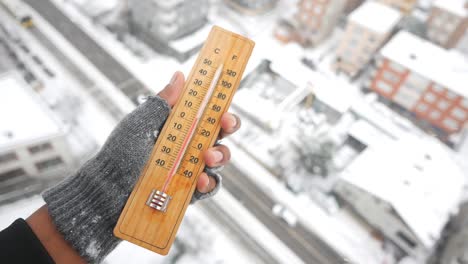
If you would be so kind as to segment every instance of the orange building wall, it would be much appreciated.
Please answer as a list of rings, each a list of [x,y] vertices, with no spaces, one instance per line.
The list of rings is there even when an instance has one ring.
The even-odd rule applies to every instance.
[[[417,102],[409,111],[414,113],[417,117],[428,122],[436,127],[441,129],[448,134],[459,132],[464,126],[468,125],[468,114],[466,114],[464,119],[457,118],[452,112],[453,109],[457,107],[468,113],[468,107],[463,105],[462,102],[464,98],[461,96],[452,92],[445,88],[440,91],[437,91],[434,86],[436,85],[433,81],[427,87],[423,88],[419,98]],[[378,69],[371,83],[371,89],[380,95],[394,102],[394,97],[401,87],[410,73],[410,71],[406,70],[400,73],[392,70],[390,66],[390,60],[385,59],[382,64]],[[398,81],[392,83],[384,78],[384,71],[389,71],[398,76]],[[390,92],[385,92],[378,88],[377,84],[380,80],[388,84],[392,88]],[[457,124],[459,128],[455,129],[449,127],[443,122],[447,118],[454,120]],[[448,102],[448,106],[446,109],[442,109],[437,105],[443,101]],[[435,97],[433,102],[429,102],[425,96],[430,93]],[[433,111],[437,111],[440,112],[440,116],[436,118],[430,116]],[[423,104],[427,106],[427,110],[421,112],[419,106]]]

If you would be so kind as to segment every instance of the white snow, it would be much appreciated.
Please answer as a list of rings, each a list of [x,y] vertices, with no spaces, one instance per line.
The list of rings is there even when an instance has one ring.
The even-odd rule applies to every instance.
[[[349,15],[348,19],[353,22],[358,24],[365,28],[368,28],[373,31],[380,34],[386,34],[390,32],[401,19],[401,13],[397,10],[375,1],[367,1],[364,3]]]
[[[232,162],[248,176],[262,190],[275,200],[282,203],[290,210],[297,215],[301,223],[312,232],[319,236],[320,238],[346,257],[353,263],[380,263],[384,253],[381,247],[381,243],[371,236],[370,232],[366,231],[358,219],[353,218],[346,212],[341,212],[336,215],[330,215],[309,198],[305,195],[296,196],[286,189],[283,183],[279,182],[276,178],[256,161],[249,157],[233,143],[229,139],[223,142],[228,145],[232,154]]]
[[[243,245],[237,242],[232,234],[228,233],[225,228],[214,223],[210,215],[206,213],[203,206],[198,204],[190,206],[186,213],[185,217],[178,232],[177,238],[183,243],[196,247],[196,251],[186,252],[178,261],[179,264],[198,263],[215,264],[220,263],[232,264],[239,263],[259,263],[259,260]],[[125,241],[123,241],[112,253],[107,256],[104,263],[111,263],[115,264],[122,263],[146,263],[150,264],[163,263],[170,263],[174,256],[178,254],[178,250],[175,246],[170,251],[168,256],[162,256],[143,248]]]
[[[314,94],[318,100],[322,101],[337,111],[343,114],[348,110],[358,97],[358,90],[348,82],[335,78],[330,78],[322,74],[320,74],[313,72],[309,74],[311,88]]]
[[[438,0],[434,1],[433,6],[450,12],[463,18],[466,18],[468,15],[468,8],[465,7],[467,2],[465,1],[467,0]]]
[[[20,76],[12,73],[8,73],[0,76],[0,148],[5,149],[38,140],[57,136],[63,133],[63,125],[59,121],[55,119],[52,113],[40,100],[30,86],[23,81]]]
[[[225,212],[228,215],[237,223],[245,229],[249,236],[264,248],[270,255],[281,263],[295,263],[299,264],[304,262],[296,256],[294,252],[290,249],[277,237],[257,219],[238,201],[226,190],[222,189],[213,199]],[[270,208],[266,209],[270,211]]]
[[[351,85],[347,79],[335,75],[330,69],[330,61],[334,58],[333,52],[336,41],[331,38],[318,48],[306,49],[294,44],[283,45],[273,39],[273,31],[278,17],[291,12],[296,5],[290,1],[281,1],[275,10],[264,16],[246,17],[237,14],[217,1],[212,1],[217,8],[210,15],[210,21],[232,30],[252,37],[256,43],[256,47],[245,72],[249,72],[263,59],[273,60],[272,69],[297,87],[312,88],[316,95],[341,112],[346,112],[351,107],[351,111],[365,120],[352,126],[350,133],[357,137],[362,137],[366,144],[373,145],[389,142],[402,136],[401,126],[408,127],[402,120],[398,120],[398,125],[385,122],[378,115],[390,115],[381,108],[369,107],[373,102],[354,99],[357,85]],[[349,258],[354,263],[388,263],[380,241],[372,237],[369,227],[345,209],[331,215],[304,195],[295,196],[284,187],[284,182],[280,182],[258,163],[258,159],[271,165],[276,162],[267,151],[271,144],[284,141],[287,135],[283,135],[279,138],[261,136],[246,121],[243,129],[250,129],[244,136],[243,142],[254,142],[254,146],[262,151],[255,152],[256,161],[249,157],[241,150],[230,143],[233,162],[244,169],[256,184],[276,200],[281,202],[299,217],[299,221]],[[155,92],[159,91],[169,80],[175,69],[188,73],[195,60],[195,56],[182,64],[171,58],[157,54],[145,62],[137,57],[104,28],[76,10],[76,6],[69,0],[52,0],[64,11],[88,34]],[[236,235],[228,232],[225,227],[216,224],[204,210],[202,206],[197,205],[189,209],[187,213],[188,222],[200,221],[200,227],[205,230],[207,238],[214,241],[210,248],[199,254],[185,254],[177,263],[256,263],[260,262],[236,240]],[[213,200],[226,209],[226,213],[235,221],[245,226],[245,230],[271,253],[283,263],[300,263],[299,259],[288,248],[254,217],[226,191],[221,191]],[[90,63],[41,18],[33,12],[35,23],[68,55],[74,58],[80,67],[86,71],[108,95],[126,111],[133,109],[133,104],[117,89]],[[354,14],[349,18],[374,31],[386,33],[397,24],[401,17],[398,12],[377,3],[367,3],[362,6],[363,10]],[[109,263],[167,263],[171,256],[163,257],[124,241],[105,261]],[[0,207],[0,227],[5,227],[17,217],[21,216],[25,217],[43,203],[39,196]],[[92,132],[103,142],[110,129],[109,125],[103,126],[99,119],[88,115],[79,121],[93,128]],[[95,2],[84,0],[73,0],[84,5],[91,3],[90,7],[105,11],[114,0]],[[305,54],[312,55],[319,73],[305,67],[299,61]],[[416,48],[403,44],[395,48],[397,53],[421,52]],[[420,229],[423,234],[438,228],[438,222],[430,222],[423,225]],[[434,207],[436,211],[450,203],[451,196],[442,198]],[[193,226],[183,221],[180,237],[189,236],[184,230]],[[234,102],[243,101],[250,96],[239,93]],[[467,83],[466,77],[457,79],[459,87]],[[332,35],[340,40],[341,31],[338,27]],[[174,45],[186,47],[188,38]],[[445,72],[445,67],[454,65],[452,60],[438,71]],[[462,161],[468,151],[467,146],[459,157]],[[439,161],[437,171],[442,170],[446,164]],[[95,111],[94,107],[86,105],[87,113]],[[453,188],[454,180],[446,184],[448,189]],[[430,77],[443,78],[437,74],[430,72]],[[460,76],[468,75],[462,66]],[[440,186],[446,189],[445,182],[440,182]],[[416,135],[421,135],[419,131],[411,130]],[[408,218],[420,219],[408,214]],[[352,91],[348,93],[347,84]],[[200,35],[207,34],[201,30]],[[439,59],[433,66],[439,64]],[[431,181],[427,184],[436,184]]]
[[[401,31],[391,39],[381,50],[381,55],[421,75],[426,78],[431,80],[468,99],[468,90],[465,85],[468,83],[468,61],[461,54],[456,51],[448,51],[426,40],[420,38],[406,31]]]
[[[354,185],[391,204],[409,227],[414,232],[427,248],[431,248],[440,236],[443,228],[448,221],[452,213],[456,212],[461,198],[464,185],[464,176],[461,170],[449,154],[449,150],[434,139],[410,136],[390,142],[380,142],[369,147],[348,166],[343,174],[342,179]]]
[[[98,241],[92,240],[85,250],[88,255],[92,257],[97,257],[99,255],[100,251],[96,246],[97,242]]]

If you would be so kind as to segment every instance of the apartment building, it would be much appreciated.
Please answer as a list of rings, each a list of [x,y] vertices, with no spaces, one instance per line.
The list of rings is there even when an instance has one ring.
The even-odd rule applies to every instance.
[[[355,77],[370,61],[375,53],[389,38],[402,17],[400,12],[383,4],[376,2],[368,1],[359,7],[349,15],[345,32],[337,49],[336,54],[336,58],[335,70],[345,73],[351,77]]]
[[[387,5],[399,10],[400,11],[405,14],[409,14],[417,4],[417,0],[379,0],[379,2]]]
[[[279,0],[225,0],[226,4],[239,12],[247,14],[254,15],[263,13],[267,12],[271,10],[277,5],[278,1]]]
[[[299,0],[297,8],[297,12],[291,21],[285,21],[285,25],[281,25],[275,33],[276,38],[286,43],[292,41],[300,43],[302,45],[317,45],[329,36],[336,25],[346,5],[346,0]]]
[[[369,146],[346,167],[334,189],[335,193],[344,201],[350,205],[356,213],[370,225],[400,248],[405,253],[415,259],[415,263],[425,263],[428,256],[433,252],[444,235],[442,231],[453,215],[457,212],[459,204],[463,196],[463,188],[465,180],[462,170],[453,159],[448,148],[428,136],[424,137],[408,136],[402,138],[394,139],[386,144],[382,142]]]
[[[67,168],[73,163],[72,152],[69,148],[66,139],[66,129],[59,121],[55,120],[47,108],[43,105],[38,96],[24,80],[18,75],[10,72],[2,74],[0,78],[0,126],[0,183],[26,177],[36,179],[49,180],[58,177],[62,177]]]
[[[435,133],[444,140],[448,140],[449,135],[459,132],[466,127],[468,120],[468,90],[466,86],[468,82],[468,64],[457,51],[448,51],[430,42],[405,31],[401,31],[382,48],[377,63],[377,69],[374,73],[369,87],[383,98],[397,105],[401,109],[412,114],[419,124]]]
[[[454,48],[466,33],[468,29],[468,1],[464,0],[435,0],[429,18],[427,21],[427,26],[428,30],[427,35],[431,41],[445,48]]]
[[[128,5],[130,9],[130,24],[134,31],[141,31],[142,33],[147,34],[151,37],[163,41],[170,41],[187,35],[202,27],[206,22],[210,4],[209,0],[193,0],[189,1],[179,0],[128,0]]]

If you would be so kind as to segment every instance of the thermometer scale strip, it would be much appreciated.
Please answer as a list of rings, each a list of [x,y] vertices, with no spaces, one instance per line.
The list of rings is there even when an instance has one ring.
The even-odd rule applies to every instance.
[[[168,253],[196,186],[197,180],[206,165],[201,155],[205,150],[214,145],[220,130],[220,117],[228,110],[234,94],[239,85],[243,73],[254,46],[254,42],[244,37],[215,26],[210,33],[185,84],[183,92],[172,111],[159,135],[150,157],[127,202],[114,229],[114,234],[118,237],[163,255]],[[196,120],[199,109],[205,107],[200,117]],[[208,95],[209,87],[213,87],[212,95]],[[208,104],[202,103],[207,96]],[[177,171],[174,175],[171,171]]]

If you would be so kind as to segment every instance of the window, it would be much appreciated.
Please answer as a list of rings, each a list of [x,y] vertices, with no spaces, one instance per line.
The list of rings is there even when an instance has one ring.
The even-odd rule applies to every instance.
[[[360,35],[364,32],[363,31],[360,27],[360,26],[355,25],[354,28],[354,35]]]
[[[441,93],[445,90],[444,89],[443,87],[439,85],[434,83],[432,87],[433,90],[437,92]]]
[[[452,110],[452,115],[456,118],[463,121],[465,120],[467,116],[467,112],[464,110],[458,107],[457,107]]]
[[[406,81],[406,85],[408,85],[415,89],[416,90],[420,91],[424,90],[428,87],[430,82],[425,78],[420,75],[415,73],[411,73],[407,78]]]
[[[461,105],[467,109],[468,109],[468,99],[463,99],[461,103]]]
[[[353,48],[353,49],[357,48],[358,44],[359,44],[359,40],[354,36],[352,37],[351,38],[349,42],[349,48]]]
[[[429,92],[424,96],[424,100],[430,103],[431,103],[435,102],[436,98],[436,97],[433,93]]]
[[[46,151],[53,149],[52,145],[49,143],[45,143],[41,144],[29,147],[28,150],[30,154],[34,154]]]
[[[378,81],[376,84],[378,90],[382,91],[386,93],[391,93],[393,90],[392,86],[391,86],[388,84],[382,81]]]
[[[449,91],[447,91],[446,96],[447,98],[451,100],[455,100],[458,96],[456,93]]]
[[[450,105],[448,101],[444,100],[440,100],[437,104],[438,108],[441,110],[446,110],[449,106]]]
[[[322,6],[318,5],[314,8],[314,11],[316,14],[320,14],[322,11]]]
[[[9,153],[1,154],[0,155],[0,164],[5,163],[16,160],[18,160],[18,158],[16,154],[17,153],[11,152],[7,152]]]
[[[399,81],[399,76],[389,71],[384,71],[383,74],[384,79],[392,83],[397,83],[395,82]]]
[[[398,73],[403,73],[406,69],[406,68],[397,63],[393,62],[390,62],[389,65],[390,68],[394,71]]]
[[[354,60],[354,50],[350,48],[347,48],[341,55],[344,60],[350,62]]]
[[[441,115],[440,111],[434,110],[429,114],[429,118],[433,120],[435,120],[439,119]]]
[[[309,24],[311,28],[315,28],[316,27],[318,22],[317,23],[317,19],[312,17],[313,18],[309,19],[308,25]]]
[[[54,158],[42,161],[35,164],[36,168],[41,172],[53,167],[55,167],[63,163],[63,160],[59,157],[54,157]]]
[[[433,28],[430,28],[428,31],[428,37],[431,39],[435,39],[435,37],[437,33]]]
[[[415,241],[414,241],[406,235],[400,231],[397,231],[396,236],[409,247],[411,248],[415,248],[417,245]]]
[[[444,118],[443,124],[448,128],[451,130],[457,130],[459,127],[459,123],[454,120],[450,118],[446,118],[445,120]]]
[[[434,16],[433,21],[433,25],[438,28],[442,27],[443,23],[444,25],[443,18],[443,17],[438,16]]]
[[[0,183],[8,180],[13,178],[21,176],[26,175],[25,171],[21,168],[16,168],[18,169],[9,170],[11,171],[4,172],[0,174]]]
[[[416,110],[423,113],[427,111],[428,109],[428,105],[423,103],[421,103],[417,106]]]
[[[446,42],[447,38],[447,34],[442,32],[440,32],[437,36],[436,34],[436,39],[434,39],[440,43],[444,44]]]

